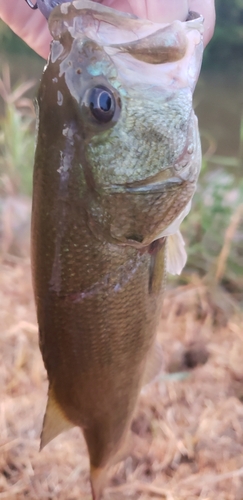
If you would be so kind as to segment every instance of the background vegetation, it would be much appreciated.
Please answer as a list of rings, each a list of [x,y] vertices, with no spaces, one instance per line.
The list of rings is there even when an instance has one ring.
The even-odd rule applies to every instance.
[[[243,304],[243,226],[242,222],[243,190],[242,170],[243,166],[243,104],[241,86],[243,75],[243,0],[216,0],[217,20],[215,35],[205,54],[203,71],[196,95],[196,106],[200,124],[204,155],[202,172],[192,211],[183,226],[188,252],[188,264],[180,280],[188,282],[195,271],[201,276],[219,283],[239,301]],[[0,60],[3,69],[0,84],[0,194],[1,198],[0,209],[4,213],[4,200],[8,200],[10,196],[31,195],[32,169],[34,150],[34,112],[32,98],[36,93],[33,79],[23,83],[23,80],[35,76],[37,82],[43,67],[43,60],[35,54],[0,21],[0,45],[2,49]],[[2,225],[2,240],[5,232],[14,238],[14,230],[4,230]],[[8,66],[11,67],[12,85]],[[18,79],[20,74],[22,78],[22,83]],[[8,243],[4,248],[12,246]]]
[[[207,50],[205,56],[204,67],[208,69],[214,70],[219,68],[224,69],[227,61],[227,70],[233,67],[242,73],[243,71],[243,56],[243,4],[242,0],[216,0],[217,19],[217,23],[214,37]]]

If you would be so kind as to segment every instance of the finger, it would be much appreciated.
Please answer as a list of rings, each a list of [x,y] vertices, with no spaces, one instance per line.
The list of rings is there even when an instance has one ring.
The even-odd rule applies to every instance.
[[[190,0],[189,4],[190,10],[197,12],[203,15],[205,21],[204,22],[204,46],[205,44],[205,47],[212,37],[214,31],[215,23],[215,7],[214,0]]]
[[[135,13],[138,17],[150,19],[151,21],[168,23],[174,21],[175,19],[180,20],[185,20],[187,16],[188,12],[188,0],[127,0],[127,2],[123,0],[117,2],[120,9],[125,10],[125,4],[129,3],[133,13]]]
[[[34,50],[43,58],[47,58],[49,53],[51,38],[46,20],[38,10],[31,10],[24,1],[8,0],[0,0],[0,16],[5,23]]]
[[[179,20],[183,21],[187,18],[188,12],[188,0],[149,0],[147,2],[148,18],[155,22],[172,22],[175,20]]]

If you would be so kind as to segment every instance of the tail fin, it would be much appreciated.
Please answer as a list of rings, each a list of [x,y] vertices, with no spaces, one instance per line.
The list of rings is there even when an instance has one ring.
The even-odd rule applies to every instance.
[[[92,500],[100,500],[101,498],[102,492],[106,481],[107,473],[107,469],[106,467],[102,468],[96,468],[91,465],[91,470],[90,472],[91,480]]]
[[[48,399],[43,423],[43,427],[41,435],[41,439],[40,450],[41,450],[53,439],[57,436],[64,431],[68,430],[73,427],[73,424],[67,419],[59,405],[56,401],[52,388],[49,388]]]

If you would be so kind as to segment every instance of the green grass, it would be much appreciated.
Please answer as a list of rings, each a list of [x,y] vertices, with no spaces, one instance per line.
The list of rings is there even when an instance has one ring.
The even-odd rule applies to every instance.
[[[35,142],[34,134],[35,126],[35,114],[32,100],[24,96],[34,85],[35,81],[28,81],[18,85],[12,89],[10,78],[9,69],[6,65],[3,69],[2,79],[0,77],[0,93],[3,111],[0,117],[0,191],[1,195],[22,193],[31,195],[32,189],[32,170]]]
[[[213,154],[212,156],[205,155],[203,162],[197,190],[194,197],[192,209],[182,226],[182,231],[187,243],[188,262],[183,275],[183,279],[190,280],[190,274],[196,271],[202,276],[210,278],[211,283],[220,282],[228,291],[233,293],[243,304],[243,182],[243,178],[240,174],[243,167],[243,120],[242,118],[239,134],[239,147],[238,154],[235,158],[217,156]]]
[[[200,179],[198,188],[195,196],[192,210],[185,222],[183,227],[187,240],[188,252],[189,258],[188,265],[196,268],[203,273],[211,271],[216,259],[219,255],[225,238],[225,232],[230,225],[233,217],[243,203],[243,180],[237,181],[234,176],[230,174],[221,167],[203,174]],[[239,221],[239,226],[232,242],[232,254],[229,259],[229,263],[231,263],[232,271],[243,276],[243,233],[241,234]],[[230,258],[234,256],[233,260]]]

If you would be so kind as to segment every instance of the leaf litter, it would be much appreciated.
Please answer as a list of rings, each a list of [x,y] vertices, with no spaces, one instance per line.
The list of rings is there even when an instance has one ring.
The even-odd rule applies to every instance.
[[[227,297],[213,300],[220,292],[195,275],[189,284],[167,291],[162,310],[158,338],[162,346],[164,355],[162,372],[155,381],[143,389],[132,425],[126,458],[111,470],[109,485],[104,493],[104,500],[145,500],[153,498],[172,500],[242,500],[243,494],[243,313],[231,305],[227,308]],[[29,259],[6,256],[0,264],[0,384],[1,388],[0,411],[0,499],[15,500],[29,499],[68,500],[90,500],[89,465],[84,440],[79,429],[74,429],[58,437],[39,454],[40,435],[47,394],[47,380],[38,346],[38,334],[31,282]]]

